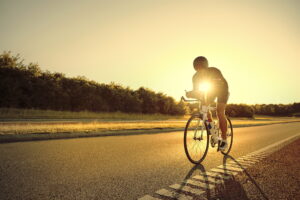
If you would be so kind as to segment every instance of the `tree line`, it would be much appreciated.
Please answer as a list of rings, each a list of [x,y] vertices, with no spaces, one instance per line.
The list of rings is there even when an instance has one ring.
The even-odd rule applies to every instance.
[[[52,73],[48,71],[42,71],[38,64],[32,63],[25,65],[18,55],[14,56],[9,52],[5,52],[0,55],[0,107],[29,108],[69,111],[83,111],[85,110],[95,112],[113,112],[118,111],[130,113],[157,113],[173,115],[181,115],[185,113],[185,109],[183,104],[174,100],[173,98],[162,93],[158,93],[146,88],[142,87],[136,90],[114,83],[108,84],[99,83],[89,80],[84,77],[68,78],[64,74],[56,72]]]
[[[162,93],[158,93],[146,88],[142,87],[136,90],[114,83],[108,84],[98,83],[81,76],[74,78],[67,78],[64,74],[56,72],[42,71],[38,64],[30,63],[26,66],[18,55],[14,56],[9,52],[5,52],[0,55],[0,107],[47,109],[49,110],[74,111],[111,112],[119,111],[129,113],[143,113],[152,114],[156,113],[174,115],[181,115],[193,112],[197,106],[194,103],[187,106],[180,102],[176,102],[173,98]],[[255,114],[277,116],[300,116],[300,103],[286,104],[258,104],[254,105],[238,104],[228,104],[226,110],[226,114],[232,117],[246,117],[253,118]]]
[[[257,104],[253,105],[239,104],[229,104],[226,109],[226,114],[232,117],[246,117],[253,118],[255,114],[258,115],[280,116],[295,116],[300,117],[300,103],[295,103],[291,104]]]

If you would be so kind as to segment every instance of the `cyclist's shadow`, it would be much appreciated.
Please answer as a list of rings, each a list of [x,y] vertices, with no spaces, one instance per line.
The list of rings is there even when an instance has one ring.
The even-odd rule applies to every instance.
[[[229,180],[223,179],[223,182],[219,184],[215,184],[211,182],[209,182],[208,177],[212,178],[214,177],[209,176],[206,171],[204,165],[198,164],[191,168],[185,177],[180,185],[179,191],[186,186],[192,186],[185,182],[190,179],[191,181],[195,175],[201,175],[204,179],[204,183],[206,187],[201,187],[201,191],[202,190],[206,191],[200,196],[193,196],[193,199],[224,200],[247,200],[252,199],[248,197],[243,185],[240,180],[236,180],[235,176],[232,176]],[[256,182],[247,171],[244,166],[231,156],[227,155],[228,156],[224,156],[223,160],[224,172],[231,172],[229,169],[225,169],[229,161],[233,161],[237,165],[244,170],[243,172],[258,191],[260,194],[262,199],[268,200],[268,198]],[[212,185],[216,186],[213,189],[209,189]],[[178,198],[179,200],[179,195]]]
[[[232,176],[230,180],[226,180],[221,184],[217,185],[214,192],[215,194],[215,198],[218,199],[226,199],[230,200],[237,199],[252,199],[247,196],[247,192],[246,192],[241,180],[236,180],[235,176]],[[268,198],[260,187],[257,183],[248,172],[241,163],[240,163],[234,158],[232,156],[226,155],[223,159],[224,172],[226,172],[230,173],[230,171],[225,167],[227,166],[229,161],[233,161],[235,165],[236,165],[243,169],[243,174],[245,174],[247,178],[251,183],[251,185],[255,187],[261,197],[258,199],[263,199],[268,200]]]
[[[184,186],[189,186],[189,184],[185,182],[190,179],[194,176],[198,175],[202,175],[204,177],[206,186],[207,187],[203,188],[202,187],[202,191],[204,189],[206,194],[207,197],[205,198],[210,199],[211,190],[210,192],[209,187],[211,185],[209,185],[205,168],[202,164],[198,164],[194,166],[193,166],[187,174],[183,180],[183,181],[180,185],[180,186],[179,190],[183,189]],[[193,199],[206,199],[195,195]],[[175,199],[177,199],[176,196]]]

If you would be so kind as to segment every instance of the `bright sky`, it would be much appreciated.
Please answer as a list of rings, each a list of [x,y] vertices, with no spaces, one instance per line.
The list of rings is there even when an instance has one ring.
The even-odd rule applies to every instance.
[[[19,53],[26,63],[37,62],[43,70],[63,73],[70,77],[83,76],[101,83],[115,82],[136,89],[142,86],[173,96],[177,101],[184,94],[184,90],[192,89],[192,78],[194,71],[192,64],[194,58],[200,55],[206,56],[211,66],[219,68],[229,83],[231,96],[228,103],[287,103],[300,102],[300,4],[299,0],[206,0],[189,1],[163,0],[105,0],[101,1],[81,0],[25,0],[0,0],[0,52],[11,51],[14,55]]]

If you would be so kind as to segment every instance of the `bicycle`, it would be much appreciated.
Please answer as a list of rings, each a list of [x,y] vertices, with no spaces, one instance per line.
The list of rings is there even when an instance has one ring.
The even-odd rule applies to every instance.
[[[197,102],[199,103],[197,112],[191,115],[191,116],[187,122],[184,132],[184,146],[185,152],[190,162],[197,164],[201,163],[205,158],[207,154],[209,147],[209,143],[211,143],[211,147],[215,147],[217,143],[217,151],[219,151],[219,147],[220,143],[219,140],[215,142],[211,135],[212,135],[208,126],[207,121],[207,112],[216,110],[216,107],[202,105],[201,99],[188,100],[183,97],[182,96],[182,100],[186,102]],[[226,156],[230,151],[232,147],[233,141],[233,130],[231,121],[227,116],[227,131],[226,135],[227,135],[228,146],[226,150],[220,152]],[[215,130],[219,139],[221,132],[218,125],[217,119],[215,123],[216,126]],[[201,147],[204,150],[201,153]],[[192,155],[194,148],[196,149]],[[189,144],[192,143],[192,146]]]

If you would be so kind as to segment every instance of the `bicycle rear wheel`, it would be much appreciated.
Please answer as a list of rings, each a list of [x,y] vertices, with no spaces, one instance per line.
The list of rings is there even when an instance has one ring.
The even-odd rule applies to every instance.
[[[224,150],[226,151],[222,151],[221,150],[222,154],[226,155],[229,154],[229,153],[231,150],[233,142],[233,129],[231,121],[227,116],[227,134],[226,132],[227,137],[228,147]]]
[[[207,131],[206,127],[207,126],[203,127],[204,125],[200,116],[194,115],[188,120],[188,121],[185,128],[184,135],[184,146],[185,152],[190,162],[197,164],[201,163],[204,159],[207,153],[209,145],[209,135]]]

